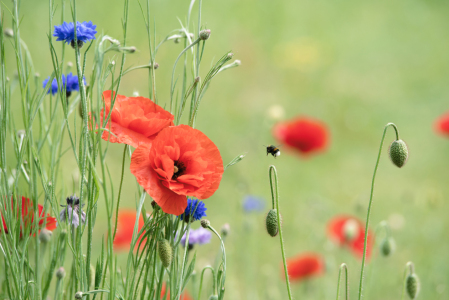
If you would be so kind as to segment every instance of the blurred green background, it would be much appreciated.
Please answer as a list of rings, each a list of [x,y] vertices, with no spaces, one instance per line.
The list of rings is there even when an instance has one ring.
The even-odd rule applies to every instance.
[[[327,220],[338,214],[351,214],[365,220],[373,170],[384,125],[394,121],[410,150],[410,160],[402,170],[390,163],[385,151],[395,135],[388,131],[377,179],[371,223],[373,229],[384,219],[391,223],[398,250],[389,258],[380,257],[377,248],[366,270],[365,299],[400,299],[405,262],[413,261],[422,283],[419,299],[449,299],[449,239],[448,198],[449,140],[435,134],[433,127],[434,120],[449,108],[449,2],[436,0],[362,1],[323,1],[319,0],[281,1],[230,0],[226,1],[203,1],[203,25],[212,31],[203,59],[201,75],[205,76],[209,66],[230,49],[242,63],[240,67],[221,73],[215,78],[202,102],[196,127],[208,135],[220,149],[225,164],[238,154],[248,153],[245,159],[225,172],[220,188],[206,203],[208,218],[217,230],[225,223],[230,223],[231,233],[226,242],[228,258],[227,299],[287,299],[282,273],[279,240],[267,236],[264,227],[264,214],[245,214],[242,208],[243,196],[250,194],[265,197],[267,211],[270,204],[268,165],[275,164],[279,173],[282,217],[287,258],[303,252],[318,252],[327,260],[325,275],[292,285],[295,299],[330,299],[335,298],[338,268],[343,261],[349,265],[351,296],[356,296],[361,261],[328,240],[326,230]],[[281,149],[282,155],[276,159],[266,156],[264,145],[275,143],[270,130],[277,120],[272,117],[273,105],[281,106],[285,119],[300,115],[312,116],[326,122],[331,132],[330,148],[325,152],[306,159]],[[48,45],[48,2],[27,0],[22,2],[21,37],[28,45],[41,81],[53,71]],[[124,3],[117,0],[78,1],[78,20],[94,21],[99,32],[122,40],[121,21]],[[189,1],[169,1],[151,0],[158,41],[180,26],[177,17],[184,22]],[[138,52],[126,57],[126,67],[147,64],[149,59],[147,35],[138,2],[131,1],[128,45],[137,46]],[[156,59],[160,66],[156,74],[159,102],[163,104],[168,99],[172,65],[183,46],[169,42],[162,46]],[[148,73],[142,70],[131,73],[123,78],[120,94],[131,95],[135,92],[148,97]],[[219,250],[218,240],[198,248],[197,272],[212,262]],[[128,171],[125,176],[122,206],[133,208],[137,191],[134,178]],[[65,189],[71,191],[73,178],[77,178],[76,165],[70,150],[62,166]],[[114,143],[110,148],[108,162],[112,174],[120,174],[123,146]],[[104,200],[100,197],[99,216],[94,232],[98,241],[107,230],[102,223]],[[8,74],[12,79],[15,66],[14,55],[8,45]],[[17,101],[15,112],[20,116],[20,94],[17,89],[13,96]],[[74,61],[74,53],[67,51],[67,60]],[[126,253],[119,256],[123,267],[126,263]],[[10,16],[5,14],[5,26],[10,26]],[[119,61],[119,54],[111,54],[110,58]],[[66,21],[71,21],[67,4]],[[59,25],[59,9],[54,23]],[[192,17],[196,29],[196,11]],[[118,187],[119,175],[114,178]]]

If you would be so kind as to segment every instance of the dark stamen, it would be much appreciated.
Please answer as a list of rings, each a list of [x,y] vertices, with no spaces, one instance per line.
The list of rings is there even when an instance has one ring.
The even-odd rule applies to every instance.
[[[185,172],[186,168],[183,162],[179,161],[174,161],[174,173],[172,177],[172,180],[174,180],[178,178],[180,176]]]

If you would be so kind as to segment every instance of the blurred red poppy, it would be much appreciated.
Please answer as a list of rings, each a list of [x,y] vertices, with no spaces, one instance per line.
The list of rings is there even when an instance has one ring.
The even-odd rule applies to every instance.
[[[292,281],[299,281],[303,279],[311,277],[321,275],[324,271],[324,261],[319,254],[311,253],[303,253],[287,260],[287,264],[289,279]],[[283,265],[282,268],[283,271]]]
[[[134,152],[131,159],[130,169],[139,183],[162,209],[166,213],[177,215],[183,214],[187,206],[187,196],[203,199],[209,198],[218,189],[224,169],[220,152],[213,142],[203,133],[186,125],[180,125],[163,129],[156,137],[151,144],[141,144]]]
[[[17,208],[17,219],[20,213],[20,219],[21,224],[20,227],[20,237],[24,236],[23,235],[23,230],[29,230],[29,234],[31,235],[33,231],[34,219],[33,202],[29,199],[23,196],[22,195],[21,207],[13,197],[11,200],[11,208],[14,212]],[[56,218],[52,217],[48,214],[46,214],[42,205],[38,204],[38,211],[39,219],[38,224],[39,230],[45,227],[48,230],[55,230],[57,221]],[[6,221],[0,212],[5,233],[9,233],[9,229],[7,227]],[[0,232],[3,230],[0,226]],[[5,205],[5,209],[9,209]],[[21,213],[18,212],[21,208]]]
[[[289,121],[277,123],[273,129],[273,134],[276,139],[284,145],[285,145],[289,148],[297,150],[300,153],[304,155],[308,155],[315,152],[319,152],[324,150],[327,148],[329,140],[329,133],[327,127],[323,122],[307,117],[297,117]]]
[[[167,291],[167,295],[166,299],[170,299],[170,290],[166,291],[166,283],[163,283],[163,285],[161,291],[161,298],[162,300],[164,296]],[[184,291],[184,292],[180,297],[179,299],[182,300],[193,300],[193,298],[189,295],[187,291]]]
[[[130,248],[131,243],[135,224],[136,216],[137,211],[131,210],[121,209],[118,214],[117,225],[117,232],[114,239],[113,244],[115,250],[126,250]],[[142,216],[140,215],[138,225],[138,233],[142,229],[144,225],[144,221]],[[139,242],[137,242],[135,247],[137,247]]]
[[[435,123],[435,129],[437,133],[444,135],[448,137],[449,137],[449,113],[446,113],[438,118]]]
[[[361,221],[354,217],[348,216],[337,216],[330,220],[328,224],[328,233],[329,237],[337,242],[341,246],[345,246],[349,247],[352,252],[357,256],[361,258],[363,257],[364,240],[365,230],[364,225]],[[367,251],[366,258],[369,258],[371,254],[373,245],[373,241],[374,237],[370,229],[368,232]]]
[[[173,124],[174,116],[169,112],[165,110],[148,98],[140,97],[128,97],[121,95],[117,95],[112,111],[110,119],[102,135],[102,138],[113,143],[124,143],[137,148],[139,144],[146,143],[150,143],[160,130]],[[110,113],[112,97],[112,91],[103,91],[103,98],[105,105],[105,109],[101,111],[101,120]],[[113,133],[109,134],[108,130]]]

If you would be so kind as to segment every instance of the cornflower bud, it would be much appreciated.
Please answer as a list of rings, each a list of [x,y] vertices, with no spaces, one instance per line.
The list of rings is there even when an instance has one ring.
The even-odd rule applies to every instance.
[[[406,287],[407,293],[412,300],[416,298],[419,292],[420,288],[420,284],[418,276],[414,273],[407,275],[406,283]]]
[[[241,65],[241,61],[239,60],[235,60],[234,63],[235,65],[240,66]]]
[[[277,210],[275,209],[271,209],[268,213],[266,217],[266,228],[269,235],[273,237],[277,236],[277,235],[279,231],[277,219]]]
[[[394,239],[390,237],[391,238],[386,238],[381,242],[380,249],[382,255],[384,256],[388,256],[394,253],[396,247]]]
[[[162,264],[165,268],[168,268],[170,266],[173,256],[173,251],[170,244],[168,240],[165,239],[161,239],[158,243],[158,250],[159,256],[161,260]]]
[[[83,292],[79,291],[77,293],[76,291],[75,298],[75,299],[80,300],[82,300],[83,296]]]
[[[225,237],[229,235],[230,229],[230,225],[227,223],[226,223],[222,226],[221,231],[221,233],[223,237]]]
[[[408,156],[408,149],[406,143],[402,140],[399,139],[392,142],[389,149],[389,153],[391,161],[398,167],[400,168],[407,162]]]
[[[206,219],[202,219],[200,222],[202,227],[206,229],[210,226],[210,221]]]
[[[199,37],[201,40],[205,40],[209,39],[211,32],[211,30],[210,29],[206,29],[199,32]]]
[[[232,53],[228,53],[227,58],[230,59],[235,55],[231,52]]]
[[[56,275],[57,279],[61,280],[66,274],[65,269],[62,267],[61,267],[56,271]]]
[[[156,61],[152,67],[154,70],[158,69],[159,67],[159,65]]]
[[[44,243],[48,243],[51,239],[52,235],[52,232],[44,228],[44,229],[41,230],[39,234],[39,238],[40,242]]]

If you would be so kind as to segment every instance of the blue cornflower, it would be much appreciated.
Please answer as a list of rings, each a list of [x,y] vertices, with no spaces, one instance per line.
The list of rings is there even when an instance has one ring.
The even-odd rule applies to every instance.
[[[184,214],[181,215],[181,220],[185,220],[185,222],[192,222],[198,220],[199,220],[203,217],[208,216],[204,213],[207,209],[205,206],[204,202],[200,201],[200,200],[188,198],[188,203],[186,208]]]
[[[73,91],[79,91],[79,86],[78,77],[70,73],[66,75],[63,74],[61,78],[62,84],[66,91],[66,97],[69,97]],[[56,78],[54,78],[48,91],[47,94],[52,93],[52,95],[56,94],[58,91],[58,84]],[[43,81],[43,88],[46,88],[50,77],[49,77]],[[83,77],[84,85],[86,85],[85,77]]]
[[[258,197],[250,195],[247,195],[244,199],[243,204],[243,208],[247,213],[252,212],[259,212],[264,210],[265,208],[265,202],[263,198]]]
[[[205,244],[210,242],[212,235],[210,231],[204,228],[200,227],[199,229],[194,230],[190,230],[189,239],[189,248],[191,248],[196,244],[200,245]],[[181,244],[185,247],[186,238],[186,234],[185,233],[181,239]]]
[[[97,33],[96,29],[96,25],[93,25],[92,21],[87,22],[77,22],[76,30],[77,36],[78,48],[81,48],[84,42],[95,39],[95,34]],[[75,47],[74,42],[74,26],[73,22],[67,23],[65,21],[62,25],[56,26],[55,24],[54,28],[55,28],[53,36],[57,37],[57,41],[64,41],[71,45],[73,48]]]
[[[54,78],[51,84],[51,86],[47,92],[47,94],[52,93],[52,95],[56,94],[58,90],[58,84],[56,78]],[[46,88],[49,81],[50,77],[49,77],[43,81],[43,86],[44,90]]]

